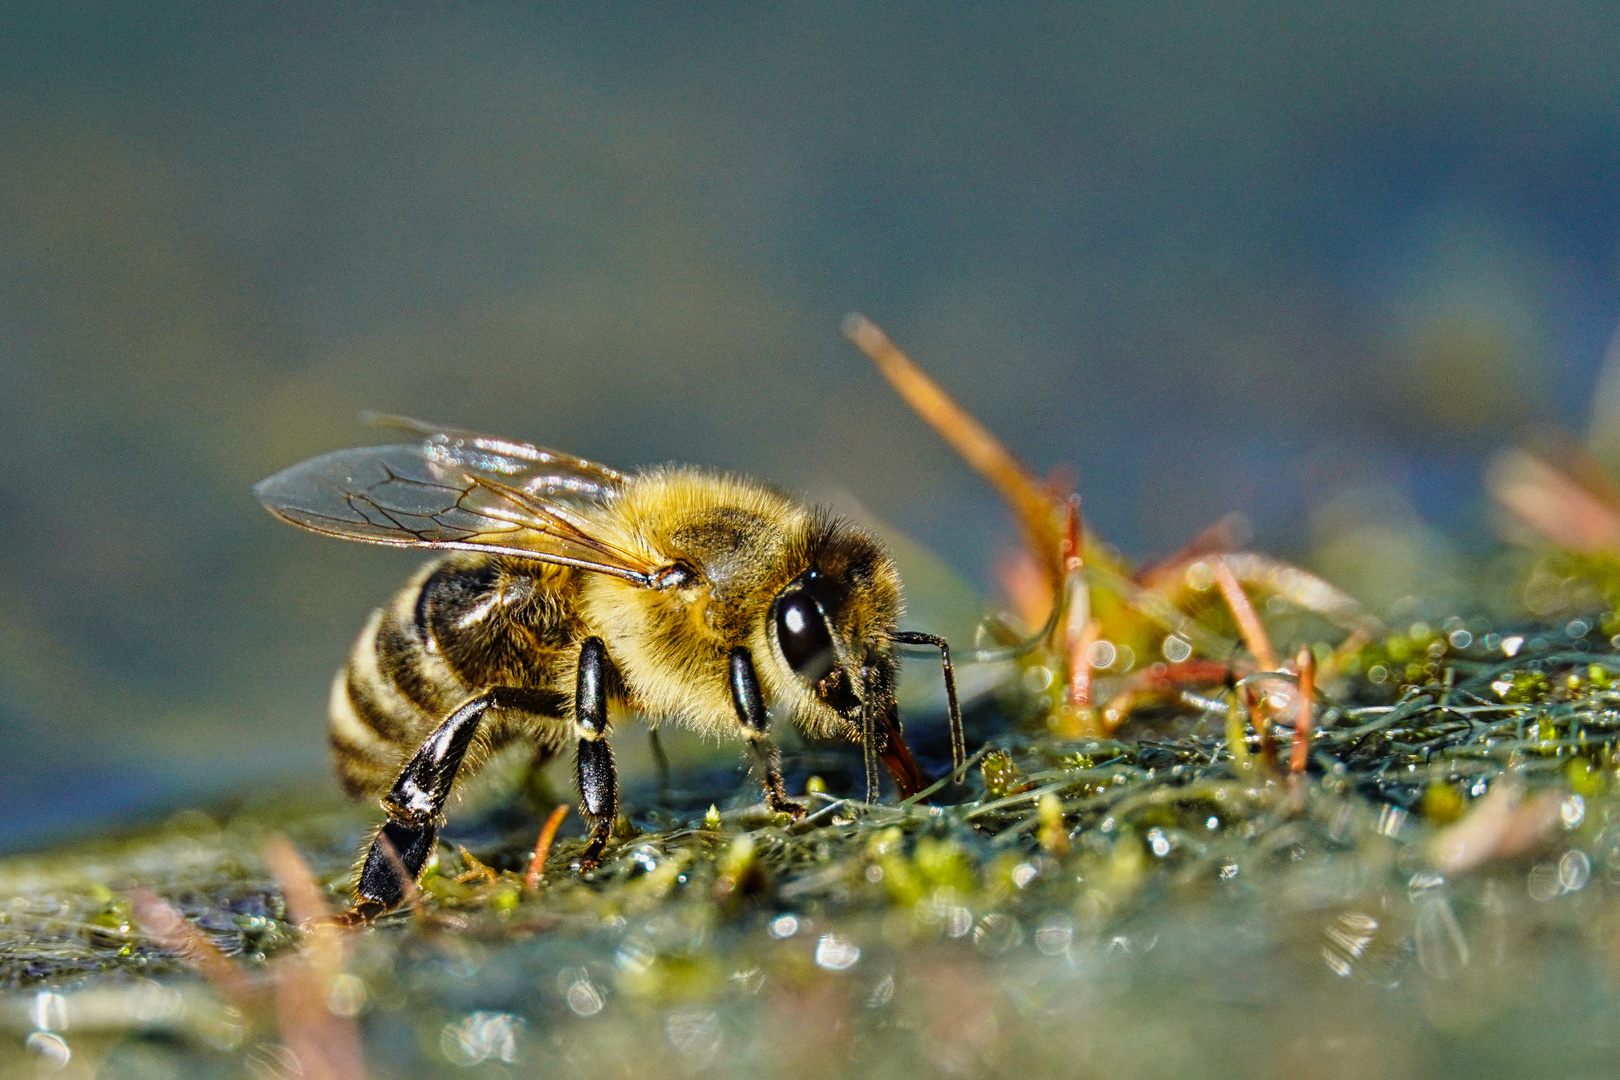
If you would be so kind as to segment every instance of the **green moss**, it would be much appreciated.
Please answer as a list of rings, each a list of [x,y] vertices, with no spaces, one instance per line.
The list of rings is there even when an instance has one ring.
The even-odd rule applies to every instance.
[[[353,938],[346,995],[363,995],[367,1046],[396,1075],[447,1075],[477,1056],[489,1030],[510,1030],[515,1061],[590,1075],[746,1074],[811,1061],[825,1074],[936,1072],[977,1060],[979,1072],[1064,1072],[1081,1054],[1095,1071],[1266,1071],[1293,1039],[1379,1037],[1370,1046],[1399,1048],[1404,1071],[1444,1070],[1468,1054],[1454,1032],[1496,1032],[1496,1061],[1537,1061],[1502,1050],[1506,1017],[1544,1047],[1555,1031],[1577,1032],[1581,1010],[1539,1011],[1538,1000],[1602,1000],[1581,958],[1607,954],[1620,922],[1620,799],[1616,795],[1620,658],[1556,625],[1518,629],[1512,657],[1480,634],[1410,627],[1365,648],[1327,689],[1305,778],[1272,772],[1241,715],[1203,696],[1158,709],[1116,740],[1056,738],[1032,712],[1028,725],[981,716],[979,732],[994,742],[969,789],[929,806],[841,802],[835,761],[817,758],[810,824],[771,814],[725,776],[682,812],[635,791],[606,865],[583,878],[567,869],[582,840],[558,839],[539,890],[525,893],[521,877],[539,822],[453,828],[423,880],[427,918],[400,911]],[[59,993],[88,1017],[93,994],[125,994],[100,1028],[61,1031],[85,1061],[155,1054],[172,1075],[248,1074],[279,1037],[260,1021],[222,1021],[216,1004],[155,1015],[133,988],[156,986],[206,1002],[211,992],[135,927],[128,898],[135,883],[164,894],[245,970],[262,975],[300,939],[258,854],[269,832],[286,831],[339,903],[369,815],[290,800],[175,822],[121,838],[0,862],[0,977],[15,993],[0,1066],[25,1060],[37,993]],[[1509,855],[1445,871],[1441,843],[1505,777],[1525,789],[1518,806],[1555,807]],[[1248,1036],[1256,1004],[1302,1034],[1261,1043]],[[1151,1017],[1175,1015],[1197,1044],[1150,1037]],[[1132,1055],[1113,1059],[1105,1048],[1129,1030]],[[1373,669],[1398,664],[1401,680],[1375,679]]]

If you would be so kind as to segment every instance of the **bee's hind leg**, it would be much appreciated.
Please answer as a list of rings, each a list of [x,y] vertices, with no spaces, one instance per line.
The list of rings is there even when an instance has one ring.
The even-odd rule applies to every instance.
[[[426,739],[407,762],[389,793],[380,800],[389,817],[374,836],[356,881],[353,905],[342,921],[354,923],[365,922],[401,904],[435,850],[439,820],[465,755],[488,709],[505,705],[539,709],[531,691],[497,686],[462,704]]]
[[[740,646],[733,649],[730,655],[729,680],[732,699],[742,731],[762,770],[766,801],[772,810],[800,817],[807,813],[804,805],[788,798],[781,773],[780,756],[768,736],[769,719],[749,650]]]

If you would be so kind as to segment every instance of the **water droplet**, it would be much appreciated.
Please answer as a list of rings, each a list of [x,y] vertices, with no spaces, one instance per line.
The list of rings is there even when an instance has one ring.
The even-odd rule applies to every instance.
[[[67,1030],[69,1023],[68,1000],[61,995],[47,990],[36,993],[30,1009],[30,1017],[35,1028],[42,1031]]]
[[[1027,862],[1021,863],[1014,867],[1010,877],[1017,888],[1024,889],[1038,874],[1038,868]]]
[[[816,964],[824,969],[839,971],[846,970],[858,962],[861,950],[851,942],[834,934],[822,934],[818,942],[815,954]]]
[[[1005,953],[1022,942],[1023,932],[1019,921],[1012,916],[993,911],[981,918],[975,926],[972,939],[975,946],[981,950],[994,955]]]
[[[1067,918],[1059,916],[1051,919],[1041,925],[1035,932],[1035,941],[1037,949],[1045,955],[1061,955],[1068,949],[1073,937],[1073,925]]]
[[[1447,897],[1440,887],[1429,889],[1417,902],[1418,910],[1414,931],[1419,964],[1424,970],[1439,979],[1448,979],[1459,973],[1469,962],[1470,950]]]
[[[1098,669],[1106,669],[1113,665],[1118,655],[1117,649],[1112,642],[1105,640],[1099,640],[1092,645],[1090,652],[1089,661],[1092,667]]]
[[[1377,829],[1378,833],[1391,837],[1399,836],[1409,816],[1408,811],[1392,804],[1384,804],[1380,811]]]
[[[1450,644],[1453,648],[1460,649],[1466,649],[1472,644],[1473,636],[1469,631],[1460,629],[1452,632],[1448,638]]]
[[[1220,822],[1218,817],[1212,815],[1206,819],[1205,826],[1207,830],[1213,831],[1219,828]]]
[[[328,1009],[333,1015],[341,1017],[354,1017],[360,1014],[367,1002],[368,994],[366,984],[360,977],[347,973],[340,973],[333,978],[328,988],[326,999]]]
[[[1560,879],[1558,863],[1542,862],[1533,867],[1527,876],[1527,888],[1531,898],[1541,903],[1550,900],[1562,893],[1563,887]]]
[[[1591,863],[1589,857],[1581,850],[1570,850],[1563,855],[1558,864],[1558,878],[1560,886],[1564,891],[1571,892],[1581,889],[1588,883],[1591,873]]]
[[[1053,672],[1047,667],[1040,665],[1028,667],[1023,674],[1022,679],[1025,690],[1032,694],[1038,694],[1048,690],[1054,681]]]
[[[512,1064],[517,1058],[517,1037],[525,1022],[513,1014],[497,1012],[475,1011],[460,1021],[446,1024],[441,1031],[440,1046],[446,1059],[457,1065],[468,1067],[492,1060]]]
[[[1169,635],[1163,640],[1162,651],[1165,659],[1173,663],[1178,663],[1186,660],[1192,655],[1192,647],[1188,641],[1176,635]]]
[[[772,937],[781,940],[792,936],[799,930],[799,920],[793,914],[784,914],[772,920],[768,926],[768,932]]]
[[[695,1064],[704,1065],[713,1060],[721,1047],[723,1036],[717,1014],[712,1012],[681,1011],[670,1014],[664,1021],[664,1030],[669,1042],[678,1050],[692,1058]]]
[[[1585,803],[1583,797],[1578,794],[1573,794],[1561,801],[1559,809],[1560,817],[1566,829],[1573,829],[1581,823],[1585,815]]]
[[[71,1050],[66,1041],[54,1033],[43,1031],[35,1031],[29,1035],[25,1041],[27,1048],[48,1060],[57,1068],[65,1067],[72,1058]]]
[[[1502,639],[1500,647],[1505,656],[1511,657],[1516,656],[1523,646],[1525,641],[1523,635],[1510,635]]]
[[[1206,591],[1214,584],[1214,571],[1206,561],[1200,560],[1188,566],[1185,572],[1185,579],[1189,588],[1195,591]]]
[[[1149,830],[1147,837],[1150,848],[1155,856],[1162,857],[1169,853],[1171,846],[1170,840],[1164,833],[1162,829],[1156,827]]]
[[[572,1011],[582,1017],[594,1016],[605,1008],[605,999],[601,990],[587,977],[580,977],[569,985],[565,994],[566,1001]]]

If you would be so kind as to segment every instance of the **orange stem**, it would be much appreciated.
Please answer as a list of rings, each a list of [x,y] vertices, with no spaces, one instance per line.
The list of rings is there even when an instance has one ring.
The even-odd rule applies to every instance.
[[[545,864],[556,834],[569,809],[569,803],[558,804],[547,820],[540,831],[525,877],[525,891],[529,893],[537,892],[542,882]]]
[[[1278,671],[1279,663],[1268,635],[1253,606],[1231,568],[1222,556],[1214,556],[1208,560],[1214,579],[1235,619],[1245,643],[1263,671]]]
[[[1069,682],[1069,701],[1077,710],[1091,707],[1093,682],[1091,671],[1091,654],[1101,635],[1101,621],[1092,617],[1070,643],[1069,658],[1070,677]]]
[[[843,323],[844,334],[871,359],[904,400],[977,471],[994,486],[1019,515],[1030,540],[1047,572],[1054,576],[1054,586],[1061,584],[1061,551],[1054,518],[1054,502],[1041,482],[988,430],[959,405],[909,358],[878,326],[860,314],[850,314]]]
[[[1314,655],[1307,645],[1301,649],[1296,662],[1299,673],[1299,690],[1300,698],[1290,758],[1290,773],[1298,777],[1306,771],[1312,732],[1315,665]]]

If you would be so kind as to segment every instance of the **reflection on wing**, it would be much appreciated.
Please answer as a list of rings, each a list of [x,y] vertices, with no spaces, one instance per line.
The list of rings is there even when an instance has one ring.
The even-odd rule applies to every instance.
[[[423,453],[446,467],[483,476],[541,497],[577,502],[598,502],[611,498],[627,477],[614,469],[574,456],[509,439],[451,428],[402,416],[371,413],[366,418],[372,425],[411,433],[423,438]]]
[[[590,520],[580,512],[585,503],[605,501],[617,494],[624,476],[582,460],[496,439],[480,446],[481,437],[434,430],[422,444],[354,448],[326,454],[283,471],[255,485],[255,496],[277,517],[315,532],[391,546],[473,550],[507,554],[611,574],[647,586],[660,568],[650,556],[625,550],[592,535]]]

